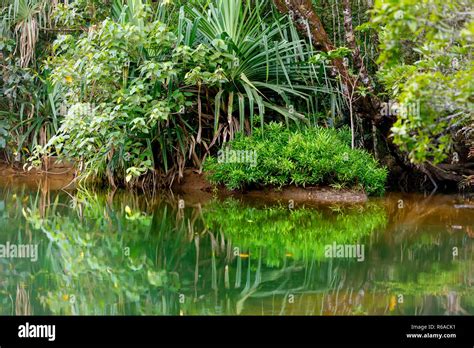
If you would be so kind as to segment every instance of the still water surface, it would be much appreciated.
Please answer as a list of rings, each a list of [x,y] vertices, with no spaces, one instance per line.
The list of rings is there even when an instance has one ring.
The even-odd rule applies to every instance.
[[[357,205],[296,206],[290,210],[286,203],[251,202],[230,198],[210,198],[203,194],[182,197],[163,192],[154,198],[122,192],[102,193],[54,191],[43,185],[33,188],[20,185],[0,185],[0,315],[42,314],[95,315],[373,315],[474,314],[474,203],[460,196],[433,196],[392,194]],[[18,257],[22,246],[31,248],[23,250],[23,258]],[[17,255],[11,252],[15,246]]]

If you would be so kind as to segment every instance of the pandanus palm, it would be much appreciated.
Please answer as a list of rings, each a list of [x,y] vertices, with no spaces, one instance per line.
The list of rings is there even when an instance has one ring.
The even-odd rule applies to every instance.
[[[22,67],[27,67],[34,58],[36,45],[38,41],[40,27],[45,25],[48,19],[49,9],[53,6],[55,2],[50,2],[43,0],[11,0],[9,1],[5,1],[3,7],[4,11],[4,15],[7,19],[17,39],[17,48],[20,54],[20,63]]]
[[[262,123],[265,110],[269,109],[284,116],[287,121],[291,119],[309,122],[303,113],[309,111],[309,106],[318,93],[336,94],[335,90],[319,81],[316,68],[307,62],[313,51],[299,36],[287,17],[279,17],[272,9],[272,4],[265,0],[215,0],[201,9],[189,7],[182,9],[179,26],[179,39],[181,43],[192,47],[201,43],[224,51],[232,58],[227,66],[222,68],[227,82],[220,84],[218,93],[214,95],[215,129],[216,131],[223,113],[232,133],[232,125],[238,124],[233,116],[233,110],[238,110],[240,131],[244,128],[245,114],[249,115],[251,124],[253,124],[254,113],[257,109]],[[298,112],[296,104],[301,105]],[[268,21],[269,16],[275,17]]]

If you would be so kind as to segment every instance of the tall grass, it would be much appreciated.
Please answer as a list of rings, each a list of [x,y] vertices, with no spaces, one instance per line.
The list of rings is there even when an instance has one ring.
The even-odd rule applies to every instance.
[[[47,72],[42,69],[42,61],[48,51],[45,47],[45,42],[40,40],[40,30],[50,27],[51,12],[56,2],[40,0],[4,0],[1,4],[0,12],[2,17],[0,24],[0,69],[2,76],[0,83],[0,128],[8,130],[8,134],[0,134],[0,149],[6,149],[7,160],[23,160],[22,154],[28,156],[37,145],[43,145],[58,131],[59,117],[58,89],[53,87],[47,80]]]

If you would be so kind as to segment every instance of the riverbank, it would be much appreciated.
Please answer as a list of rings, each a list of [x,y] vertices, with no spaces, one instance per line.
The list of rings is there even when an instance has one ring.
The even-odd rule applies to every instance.
[[[297,187],[293,185],[280,188],[276,187],[265,187],[261,189],[255,189],[244,191],[232,191],[221,185],[217,186],[212,185],[206,178],[204,174],[200,174],[195,171],[189,169],[184,172],[184,177],[180,182],[173,185],[173,191],[190,196],[199,192],[204,195],[209,195],[216,194],[223,197],[230,196],[245,200],[255,200],[273,202],[285,202],[288,204],[296,203],[321,204],[344,203],[362,203],[367,201],[367,194],[361,191],[342,189],[337,189],[327,186],[301,187]]]
[[[359,191],[333,188],[324,186],[320,187],[297,187],[293,185],[281,188],[273,187],[266,187],[259,190],[255,189],[246,191],[232,191],[222,186],[214,186],[206,179],[205,175],[191,169],[187,169],[179,183],[175,182],[171,190],[184,197],[188,201],[200,200],[204,197],[211,198],[216,195],[223,197],[235,197],[244,200],[255,200],[269,202],[284,202],[288,204],[303,204],[364,203],[367,199],[367,195],[363,192]],[[24,185],[28,187],[36,187],[42,182],[48,181],[49,190],[72,189],[76,188],[75,175],[75,169],[71,164],[59,162],[52,160],[47,171],[33,169],[28,171],[19,166],[12,166],[0,162],[0,184]]]
[[[39,187],[40,183],[47,183],[49,190],[58,190],[67,188],[71,189],[75,189],[75,169],[70,163],[62,163],[52,160],[48,165],[48,170],[44,170],[32,169],[29,171],[25,169],[20,165],[11,165],[0,162],[0,184],[5,185],[25,185],[26,187],[33,188]]]

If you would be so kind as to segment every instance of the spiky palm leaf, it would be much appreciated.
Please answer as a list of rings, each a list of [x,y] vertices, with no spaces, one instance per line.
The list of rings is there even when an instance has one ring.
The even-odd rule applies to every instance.
[[[199,9],[189,7],[182,9],[179,26],[181,43],[191,46],[203,43],[209,46],[217,45],[217,39],[226,43],[227,54],[233,57],[235,63],[225,68],[226,77],[229,82],[221,86],[223,93],[218,93],[215,98],[216,124],[217,129],[220,109],[225,102],[229,103],[233,101],[237,106],[227,105],[227,109],[237,110],[240,118],[240,126],[243,127],[243,116],[248,112],[252,124],[256,106],[262,121],[266,109],[270,109],[284,116],[286,120],[290,119],[308,122],[307,118],[292,105],[294,99],[307,106],[317,93],[323,93],[337,95],[337,90],[331,88],[329,84],[315,83],[318,77],[313,66],[307,62],[313,51],[299,38],[288,17],[267,19],[275,12],[265,10],[271,6],[266,0],[214,0],[206,7]],[[183,17],[186,12],[187,18]]]

